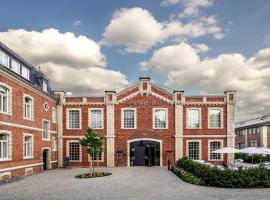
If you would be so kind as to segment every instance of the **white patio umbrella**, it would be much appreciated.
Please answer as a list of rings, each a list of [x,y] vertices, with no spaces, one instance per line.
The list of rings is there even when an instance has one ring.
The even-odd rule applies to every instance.
[[[228,153],[226,154],[231,153],[237,153],[240,151],[238,149],[231,147],[223,147],[225,148],[218,149],[214,151],[211,152],[214,153],[221,153],[225,154]]]
[[[262,147],[257,148],[259,147],[248,147],[243,149],[242,149],[238,152],[243,153],[250,154],[252,157],[252,164],[253,162],[253,155],[256,154],[262,155],[269,154],[270,154],[270,149],[269,149]]]

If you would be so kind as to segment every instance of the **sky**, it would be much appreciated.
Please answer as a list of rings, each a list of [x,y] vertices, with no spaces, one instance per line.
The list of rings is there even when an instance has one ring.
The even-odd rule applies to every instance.
[[[237,90],[237,101],[236,120],[239,121],[263,115],[270,114],[270,27],[270,0],[264,0],[113,0],[76,0],[48,1],[34,0],[21,1],[7,0],[0,0],[1,7],[0,18],[0,41],[5,44],[31,63],[42,70],[49,79],[53,89],[69,91],[76,95],[97,95],[104,94],[104,90],[115,89],[138,81],[139,76],[150,76],[153,82],[177,90],[184,90],[187,95],[221,94],[228,89]]]

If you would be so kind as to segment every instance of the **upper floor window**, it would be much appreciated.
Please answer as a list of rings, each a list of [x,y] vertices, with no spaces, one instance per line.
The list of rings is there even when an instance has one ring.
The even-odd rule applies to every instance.
[[[43,91],[48,92],[48,85],[46,81],[44,79],[43,81]]]
[[[26,135],[28,136],[24,136],[24,158],[34,157],[33,156],[33,140],[32,136]]]
[[[220,160],[221,158],[221,154],[219,153],[211,153],[214,151],[221,148],[221,142],[219,141],[211,141],[210,144],[210,148],[209,146],[210,152],[210,160]]]
[[[22,77],[23,77],[28,80],[30,80],[30,72],[29,68],[28,68],[23,65],[22,64],[22,69],[21,73]]]
[[[122,112],[122,128],[135,128],[135,109],[124,109]]]
[[[9,91],[10,93],[9,89],[8,89],[5,87],[0,85],[0,112],[4,113],[8,113],[9,111],[9,93],[10,95]]]
[[[17,73],[18,74],[20,74],[20,63],[16,61],[13,59],[11,59],[11,70]]]
[[[9,68],[9,56],[3,52],[1,50],[0,52],[0,64],[1,64],[6,67]]]
[[[167,126],[167,113],[165,109],[154,109],[154,128],[166,128]]]
[[[31,119],[34,117],[32,116],[33,110],[33,102],[32,98],[31,98],[27,96],[25,97],[24,98],[24,118],[27,119]]]
[[[68,113],[68,128],[71,129],[80,129],[80,110],[69,110]]]
[[[56,108],[53,107],[52,110],[52,122],[55,123],[56,123]]]
[[[256,133],[259,134],[260,132],[260,127],[256,127]]]
[[[10,138],[9,134],[1,133],[0,136],[0,160],[5,160],[9,159],[10,155],[9,156],[10,152],[10,147],[9,136]]]
[[[52,137],[52,149],[53,151],[57,151],[57,141],[56,137]]]
[[[68,145],[69,151],[69,160],[72,161],[79,161],[80,159],[80,146],[79,142],[69,142],[69,147]]]
[[[209,128],[221,128],[222,126],[222,113],[221,109],[210,109],[209,114]]]
[[[187,112],[187,122],[188,128],[199,128],[200,126],[200,110],[198,109],[188,109]]]
[[[91,109],[89,114],[90,114],[89,118],[90,122],[90,127],[94,129],[101,129],[103,126],[103,118],[102,113],[103,113],[101,109]]]
[[[191,141],[193,142],[188,142],[188,157],[191,159],[195,160],[199,160],[200,158],[200,146],[199,142],[195,141]]]
[[[48,140],[49,138],[49,122],[47,121],[43,121],[43,132],[42,137],[43,139]]]

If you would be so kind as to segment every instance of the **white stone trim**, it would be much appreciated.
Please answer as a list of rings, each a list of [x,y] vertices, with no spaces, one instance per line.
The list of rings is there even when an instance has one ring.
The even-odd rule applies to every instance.
[[[260,129],[261,144],[264,148],[268,148],[268,130],[267,132],[268,126],[262,126]]]
[[[207,119],[208,117],[207,123],[208,121],[208,129],[223,129],[224,127],[224,109],[220,107],[210,107],[212,108],[208,108],[208,114]],[[213,110],[220,110],[221,112],[221,126],[219,127],[210,127],[210,111]]]
[[[160,107],[158,108],[153,108],[152,111],[152,128],[155,129],[168,129],[168,125],[169,127],[168,122],[168,108],[164,108]],[[166,116],[166,121],[165,124],[166,122],[166,127],[162,128],[158,127],[155,127],[155,111],[158,110],[165,110]]]
[[[11,172],[9,171],[7,172],[0,173],[0,180],[4,180],[2,179],[6,176],[8,176],[8,179],[12,178],[11,177]]]
[[[81,108],[67,108],[66,111],[66,129],[69,130],[81,130],[82,126],[82,112]],[[69,125],[69,111],[72,111],[75,110],[79,111],[79,128],[70,128]]]
[[[27,94],[23,93],[23,119],[27,120],[34,121],[34,109],[35,111],[34,106],[34,98],[31,96]],[[30,98],[32,102],[31,108],[32,106],[31,111],[31,118],[26,118],[25,115],[25,111],[26,113],[25,108],[25,99],[26,97]]]
[[[201,108],[195,107],[188,107],[190,108],[186,108],[186,129],[202,129],[202,119]],[[188,114],[189,110],[198,110],[199,112],[199,127],[198,128],[194,127],[196,128],[192,127],[194,128],[191,127],[188,127],[188,121],[189,123],[188,118]]]
[[[23,159],[33,159],[34,157],[34,151],[35,153],[34,148],[34,135],[30,133],[23,133]],[[25,138],[26,136],[30,136],[31,138],[32,143],[31,146],[32,144],[32,149],[31,156],[24,156],[25,150],[25,144],[24,146]]]
[[[93,128],[96,129],[104,129],[104,109],[102,108],[89,108],[88,111],[88,126],[92,128],[91,125],[91,111],[94,110],[100,110],[101,112],[101,118],[102,116],[101,123],[101,128]]]
[[[44,101],[43,107],[46,112],[50,111],[49,110],[49,105],[47,101],[45,103]],[[47,107],[47,108],[46,109],[46,107]]]
[[[188,146],[189,148],[189,143],[192,142],[199,142],[199,160],[203,159],[202,158],[202,141],[200,140],[186,140],[186,154],[187,158],[189,154],[189,150]]]
[[[183,105],[179,104],[176,104],[175,107],[175,160],[179,160],[178,159],[183,157]]]
[[[159,142],[160,144],[160,166],[162,166],[163,161],[162,157],[163,151],[162,143],[163,141],[158,139],[148,138],[137,138],[135,139],[127,140],[127,166],[130,167],[130,143],[138,141],[152,141]]]
[[[50,131],[50,121],[46,119],[42,119],[42,140],[45,141],[50,141],[50,134],[51,136]],[[43,138],[43,131],[44,133],[43,124],[44,122],[48,122],[48,138]]]
[[[137,91],[133,93],[117,101],[117,104],[122,103],[140,94],[140,93],[141,92]]]
[[[105,105],[105,103],[103,102],[67,102],[62,105],[80,106],[87,105],[93,106],[100,105]]]
[[[0,134],[7,134],[8,136],[9,150],[8,154],[9,152],[9,154],[7,159],[0,159],[0,162],[9,161],[13,160],[12,159],[12,150],[13,150],[12,146],[13,148],[12,144],[13,146],[12,141],[13,143],[12,138],[12,131],[4,130],[0,130]],[[1,173],[1,169],[0,171]]]
[[[12,116],[12,100],[13,102],[12,93],[12,87],[2,82],[0,82],[0,86],[1,84],[2,86],[7,88],[9,90],[8,105],[8,112],[0,112],[0,114],[3,114]]]
[[[52,107],[52,123],[56,123],[57,121],[57,117],[56,108],[54,107]]]
[[[51,142],[52,146],[52,151],[57,151],[57,137],[53,136],[52,137],[52,144]],[[55,141],[55,145],[54,143]]]
[[[80,158],[79,160],[69,160],[69,162],[82,162],[82,147],[79,141],[80,140],[67,140],[66,143],[66,157],[70,157],[69,154],[69,144],[72,143],[78,143],[79,144],[79,148]]]
[[[210,139],[212,140],[208,140],[208,160],[211,161],[223,161],[224,157],[223,159],[223,154],[220,155],[220,159],[210,159],[210,153],[211,155],[210,148],[210,143],[213,142],[220,142],[221,144],[221,148],[225,147],[224,146],[223,140],[217,139]]]
[[[43,165],[43,163],[33,163],[35,164],[24,165],[13,167],[8,168],[0,169],[0,173],[3,172],[14,170],[24,168],[38,166],[39,165]]]
[[[185,102],[184,105],[193,106],[197,105],[196,106],[208,105],[211,106],[209,105],[214,106],[224,105],[227,103],[223,102]]]
[[[217,138],[226,138],[229,136],[225,135],[213,135],[215,134],[209,135],[210,134],[206,135],[201,135],[195,134],[197,135],[183,135],[184,138],[212,138],[210,137]]]
[[[121,108],[121,129],[137,129],[137,108],[130,108],[126,107],[128,108]],[[125,128],[124,125],[124,111],[127,110],[133,110],[134,112],[134,128]]]

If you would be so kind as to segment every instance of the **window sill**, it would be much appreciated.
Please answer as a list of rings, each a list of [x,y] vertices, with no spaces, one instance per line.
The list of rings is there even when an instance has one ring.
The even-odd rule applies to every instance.
[[[196,128],[186,127],[186,129],[192,129],[190,130],[194,129],[196,130],[199,129],[203,129],[200,127]]]
[[[0,162],[11,161],[13,160],[9,158],[7,159],[0,159]]]
[[[50,141],[50,139],[48,139],[42,138],[42,141]]]
[[[27,118],[23,117],[24,120],[33,121],[35,120],[32,118]]]
[[[12,113],[0,112],[0,114],[2,114],[12,116]]]
[[[83,162],[80,160],[69,160],[69,162]]]
[[[23,157],[24,160],[33,159],[35,158],[32,156],[30,157]]]
[[[223,129],[223,127],[208,127],[208,129]]]
[[[157,127],[153,127],[153,129],[168,129],[168,127],[163,128]]]
[[[133,129],[137,129],[137,127],[133,128],[127,128],[121,127],[121,129],[128,129],[126,130]]]
[[[66,130],[81,130],[81,128],[66,128]]]

